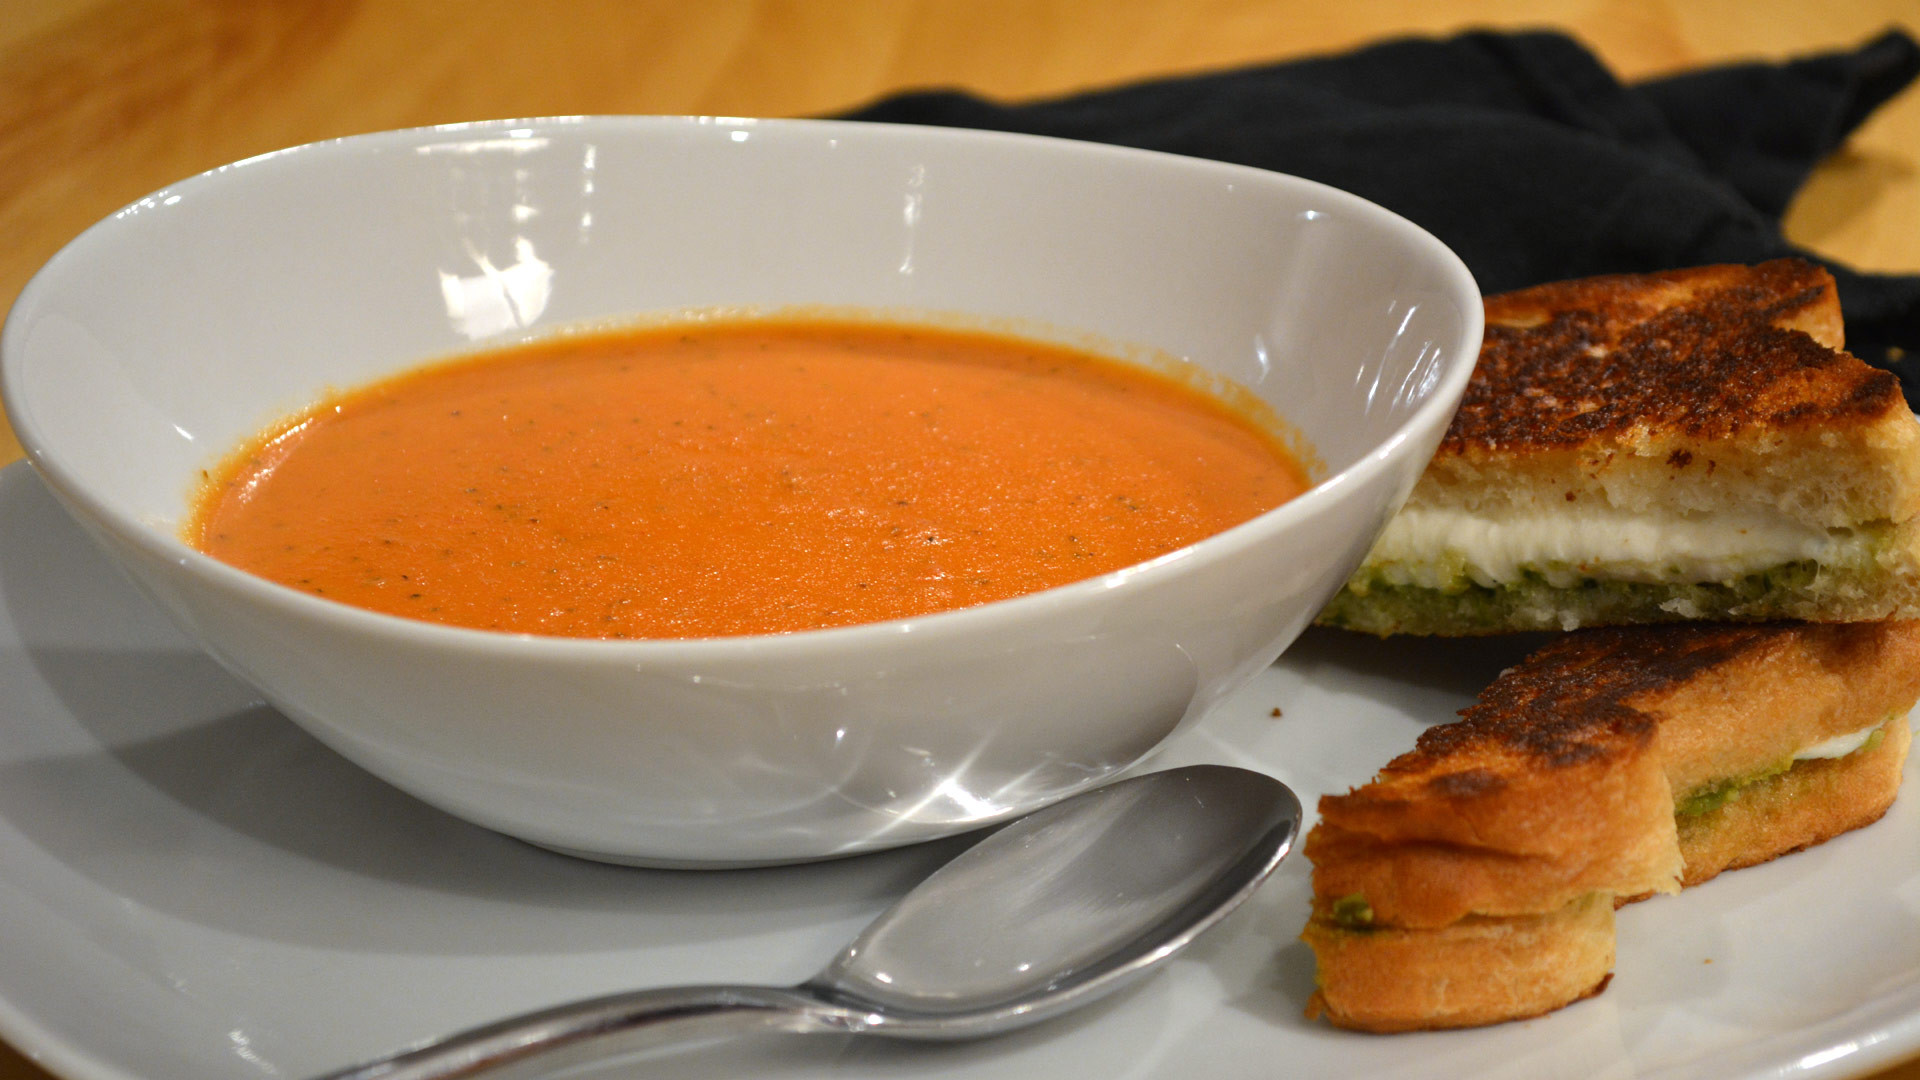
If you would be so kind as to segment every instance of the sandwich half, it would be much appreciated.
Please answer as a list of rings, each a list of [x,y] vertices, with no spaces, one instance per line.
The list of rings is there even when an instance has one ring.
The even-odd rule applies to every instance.
[[[1855,621],[1920,616],[1920,426],[1893,376],[1843,352],[1840,310],[1831,275],[1802,260],[1780,260],[1751,267],[1722,266],[1561,282],[1488,298],[1486,340],[1463,402],[1433,461],[1364,563],[1319,621],[1375,634],[1466,634],[1702,619]]]
[[[1343,795],[1325,796],[1303,849],[1313,865],[1313,913],[1302,935],[1316,955],[1316,988],[1308,1010],[1342,1027],[1381,1032],[1473,1026],[1539,1015],[1601,991],[1612,976],[1615,904],[1697,884],[1728,870],[1769,860],[1878,820],[1897,794],[1911,734],[1907,714],[1920,694],[1920,622],[1706,624],[1589,630],[1559,637],[1498,678],[1456,722],[1431,728],[1368,783]]]

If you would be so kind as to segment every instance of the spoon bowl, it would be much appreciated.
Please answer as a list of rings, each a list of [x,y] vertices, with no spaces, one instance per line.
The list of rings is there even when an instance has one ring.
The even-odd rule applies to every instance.
[[[1301,823],[1301,804],[1283,783],[1261,774],[1227,766],[1200,765],[1139,776],[1069,798],[1002,827],[923,881],[836,955],[818,975],[795,987],[699,986],[635,991],[557,1007],[454,1034],[320,1079],[325,1080],[452,1080],[526,1063],[555,1069],[669,1042],[753,1031],[866,1033],[912,1039],[951,1040],[993,1035],[1030,1025],[1094,1001],[1154,969],[1232,911],[1266,879],[1291,848]]]

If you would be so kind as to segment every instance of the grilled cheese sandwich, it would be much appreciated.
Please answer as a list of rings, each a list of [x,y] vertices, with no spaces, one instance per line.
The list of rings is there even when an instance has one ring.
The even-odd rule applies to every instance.
[[[1920,427],[1893,377],[1843,353],[1837,296],[1829,274],[1803,261],[1782,260],[1755,267],[1725,266],[1557,283],[1487,299],[1487,339],[1464,401],[1431,465],[1360,569],[1320,617],[1322,622],[1377,634],[1465,634],[1697,619],[1856,621],[1920,615]]]
[[[1537,1015],[1601,991],[1612,976],[1614,904],[1699,884],[1725,871],[1769,860],[1878,820],[1895,798],[1912,733],[1906,716],[1920,695],[1920,622],[1701,624],[1590,630],[1559,636],[1498,678],[1456,722],[1431,728],[1371,781],[1345,794],[1325,796],[1303,850],[1313,864],[1313,914],[1302,935],[1317,955],[1317,986],[1309,1011],[1348,1028],[1389,1031],[1472,1026]]]

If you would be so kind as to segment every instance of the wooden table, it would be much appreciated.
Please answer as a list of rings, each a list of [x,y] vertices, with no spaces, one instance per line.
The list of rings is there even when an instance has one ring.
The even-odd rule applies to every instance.
[[[1385,35],[1491,26],[1555,26],[1576,33],[1627,79],[1733,58],[1776,57],[1855,44],[1892,24],[1920,34],[1920,7],[1911,0],[1827,0],[1821,4],[1734,0],[1438,0],[1418,6],[1389,0],[846,0],[842,2],[719,0],[590,0],[545,6],[518,0],[387,0],[0,0],[0,309],[8,305],[34,270],[85,226],[154,188],[215,165],[286,145],[376,129],[496,117],[583,113],[709,113],[771,116],[834,112],[896,89],[950,84],[1012,99],[1344,48]],[[1885,107],[1814,177],[1786,220],[1792,239],[1861,268],[1920,272],[1920,88]],[[0,1080],[46,1080],[48,1074],[0,1046]],[[0,465],[18,459],[20,447],[0,420]],[[1920,1080],[1920,1059],[1878,1079]]]

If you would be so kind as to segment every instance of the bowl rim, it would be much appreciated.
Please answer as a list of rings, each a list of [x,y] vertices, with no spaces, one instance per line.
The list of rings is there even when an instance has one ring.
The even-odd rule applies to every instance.
[[[998,624],[1020,622],[1044,608],[1072,608],[1139,578],[1148,585],[1194,562],[1218,561],[1306,520],[1351,489],[1371,482],[1418,433],[1448,424],[1475,364],[1485,327],[1478,285],[1459,255],[1415,222],[1360,196],[1318,181],[1256,167],[1153,150],[1031,134],[923,125],[826,119],[614,114],[511,118],[421,126],[341,136],[264,152],[188,176],[124,205],[68,241],[24,286],[0,328],[0,400],[31,466],[55,493],[144,554],[293,619],[381,641],[481,654],[508,652],[530,659],[593,661],[698,661],[769,650],[802,660],[817,652],[865,651],[898,642],[987,634]],[[373,154],[453,136],[500,133],[510,138],[533,138],[543,127],[571,131],[591,127],[634,133],[704,128],[764,130],[788,138],[841,134],[864,139],[1038,146],[1048,153],[1078,154],[1120,162],[1158,162],[1160,166],[1303,190],[1352,214],[1384,223],[1433,258],[1442,279],[1460,289],[1464,323],[1460,352],[1423,400],[1383,439],[1346,466],[1280,506],[1172,552],[1097,576],[989,603],[884,621],[779,633],[690,638],[602,639],[502,632],[411,619],[315,597],[221,562],[96,495],[46,442],[21,403],[18,370],[31,311],[65,264],[83,257],[129,215],[161,209],[177,191],[226,183],[237,172],[296,157]],[[576,325],[557,323],[528,338],[534,341]]]

